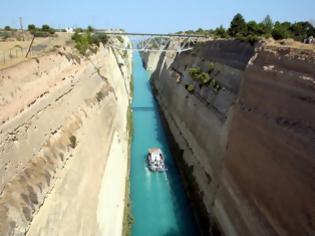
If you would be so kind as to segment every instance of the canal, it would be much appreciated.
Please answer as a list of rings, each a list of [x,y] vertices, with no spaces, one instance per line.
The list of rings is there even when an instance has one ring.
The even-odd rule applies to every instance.
[[[131,190],[132,212],[135,221],[132,230],[132,236],[156,236],[197,235],[196,226],[188,200],[183,188],[179,174],[171,154],[167,140],[159,115],[156,103],[152,93],[149,81],[149,74],[143,67],[140,54],[136,51],[133,56],[133,67],[134,95],[132,104],[133,114],[133,136],[131,156]],[[156,147],[161,148],[165,156],[165,160],[168,171],[163,173],[153,173],[148,170],[146,164],[146,158],[147,150],[151,147]]]

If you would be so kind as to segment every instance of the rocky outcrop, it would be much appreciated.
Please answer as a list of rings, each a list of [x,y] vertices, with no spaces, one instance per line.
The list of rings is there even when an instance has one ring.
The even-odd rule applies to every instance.
[[[0,71],[1,112],[0,118],[2,122],[0,135],[1,139],[0,146],[1,157],[0,162],[1,175],[0,188],[0,235],[23,235],[27,233],[31,235],[102,235],[104,226],[103,222],[98,215],[104,215],[105,210],[103,201],[110,201],[102,195],[104,178],[106,177],[106,164],[114,145],[116,153],[124,153],[123,165],[118,168],[125,181],[127,173],[128,137],[126,130],[130,91],[129,84],[131,77],[131,54],[124,54],[101,46],[97,53],[86,58],[76,56],[71,48],[65,48],[58,51],[20,64]],[[123,202],[124,194],[115,197]],[[124,189],[125,182],[116,182]]]
[[[314,51],[302,50],[279,45],[260,44],[255,47],[248,44],[230,40],[220,40],[199,44],[193,51],[180,54],[162,54],[152,76],[152,83],[163,115],[180,154],[177,158],[190,197],[195,200],[191,202],[197,213],[197,217],[204,234],[218,234],[219,231],[226,235],[312,235],[315,231],[314,196],[314,162],[313,158],[315,151],[314,141],[315,129],[314,119],[315,81]],[[188,70],[193,67],[198,67],[202,71],[208,73],[212,82],[204,84],[197,80],[192,80]],[[209,72],[209,64],[214,66]],[[189,90],[188,85],[192,86],[193,90]]]

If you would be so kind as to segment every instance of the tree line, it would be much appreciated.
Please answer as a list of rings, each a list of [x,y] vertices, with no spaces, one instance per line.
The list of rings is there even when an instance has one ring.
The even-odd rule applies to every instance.
[[[221,24],[221,26],[211,30],[204,30],[200,28],[195,31],[190,30],[183,32],[179,32],[177,33],[198,34],[208,35],[217,38],[235,38],[253,43],[257,41],[262,38],[273,38],[276,40],[286,39],[290,38],[299,41],[303,42],[306,38],[311,36],[315,36],[315,24],[307,21],[303,21],[292,23],[287,21],[283,22],[278,22],[280,21],[273,22],[269,15],[266,16],[263,21],[258,23],[254,20],[246,22],[243,16],[239,13],[235,15],[230,23],[230,27],[226,30]]]

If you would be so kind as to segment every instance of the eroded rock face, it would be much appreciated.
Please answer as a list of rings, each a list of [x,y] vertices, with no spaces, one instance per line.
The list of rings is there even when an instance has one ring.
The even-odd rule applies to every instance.
[[[315,194],[314,190],[315,184],[314,172],[315,162],[314,158],[315,146],[315,54],[295,49],[264,46],[258,53],[246,70],[245,77],[234,113],[229,136],[225,162],[226,171],[230,173],[232,178],[255,213],[257,218],[263,219],[270,228],[277,234],[283,235],[287,234],[294,235],[311,235],[315,233]]]
[[[100,195],[102,191],[102,183],[107,159],[114,135],[121,142],[117,148],[126,154],[129,140],[126,130],[130,91],[129,85],[131,77],[131,54],[124,54],[101,46],[97,53],[92,55],[88,59],[75,56],[71,48],[40,57],[36,60],[24,62],[14,67],[0,71],[1,112],[0,151],[0,235],[25,235],[29,230],[29,235],[102,235],[104,226],[99,222],[98,215],[103,213],[104,209],[100,209]]]
[[[205,234],[221,232],[228,235],[314,235],[314,183],[315,123],[315,102],[315,63],[313,51],[295,49],[283,46],[276,46],[261,44],[255,47],[235,41],[211,41],[201,45],[191,52],[187,52],[176,56],[169,54],[162,54],[152,77],[152,82],[159,103],[168,126],[181,155],[178,161],[183,176],[186,180],[186,186],[192,198],[203,203],[192,203],[199,212],[199,220]],[[201,86],[199,82],[192,79],[188,72],[190,68],[197,67],[206,73],[208,63],[214,63],[214,69],[209,75],[221,85],[222,89],[216,91],[211,85]],[[189,93],[186,88],[188,84],[194,85],[194,91]]]

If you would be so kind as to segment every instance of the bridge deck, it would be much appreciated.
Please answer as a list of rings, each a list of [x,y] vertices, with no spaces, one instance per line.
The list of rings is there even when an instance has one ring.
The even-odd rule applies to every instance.
[[[119,32],[109,32],[105,30],[94,30],[97,32],[101,32],[110,35],[118,35],[135,36],[148,36],[165,37],[183,37],[188,38],[186,37],[195,38],[207,38],[210,36],[201,35],[183,34],[167,34],[149,33],[137,33]]]

